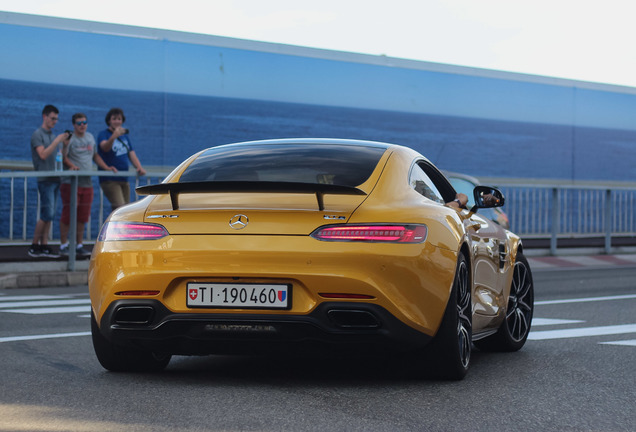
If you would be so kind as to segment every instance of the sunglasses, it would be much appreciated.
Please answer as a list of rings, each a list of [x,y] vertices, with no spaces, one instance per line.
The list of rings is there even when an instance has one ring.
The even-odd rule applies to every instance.
[[[77,121],[76,120],[75,125],[79,126],[82,125],[86,125],[87,123],[87,121]]]

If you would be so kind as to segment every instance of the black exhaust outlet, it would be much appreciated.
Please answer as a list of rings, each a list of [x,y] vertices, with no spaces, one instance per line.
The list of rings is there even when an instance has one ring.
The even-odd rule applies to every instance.
[[[126,325],[146,325],[151,323],[154,315],[154,309],[150,306],[122,306],[116,310],[113,321],[115,324]]]
[[[380,327],[380,321],[370,312],[362,310],[354,310],[332,309],[327,311],[327,314],[331,321],[337,326],[343,328],[357,328],[361,329],[365,328],[370,329]]]

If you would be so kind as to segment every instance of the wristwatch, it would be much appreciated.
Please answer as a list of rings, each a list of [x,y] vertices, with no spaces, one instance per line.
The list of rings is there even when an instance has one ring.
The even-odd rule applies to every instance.
[[[459,198],[457,198],[453,201],[455,202],[460,206],[458,207],[462,208],[462,204]]]

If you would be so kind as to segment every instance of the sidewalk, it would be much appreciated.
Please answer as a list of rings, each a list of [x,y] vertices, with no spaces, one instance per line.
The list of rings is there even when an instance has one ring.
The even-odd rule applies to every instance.
[[[41,257],[36,258],[30,257],[27,252],[30,246],[22,244],[0,244],[0,289],[51,287],[87,285],[89,258],[77,258],[74,271],[68,271],[68,257],[55,258]],[[57,253],[59,249],[59,244],[51,243],[51,248]],[[92,244],[84,244],[84,250],[92,251]]]

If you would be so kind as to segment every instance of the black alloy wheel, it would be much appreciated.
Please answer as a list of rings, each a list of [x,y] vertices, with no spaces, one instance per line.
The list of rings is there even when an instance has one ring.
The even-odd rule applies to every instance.
[[[525,342],[530,330],[533,311],[534,296],[532,279],[527,261],[524,257],[524,261],[518,260],[515,264],[513,277],[506,315],[506,322],[511,339],[516,343]]]
[[[522,348],[526,341],[530,331],[533,314],[534,304],[534,286],[530,267],[527,260],[520,251],[517,255],[513,270],[513,274],[509,297],[506,311],[506,315],[497,332],[493,335],[483,339],[474,342],[479,349],[486,351],[505,351],[509,352],[516,351]]]
[[[459,255],[454,282],[443,318],[435,338],[427,348],[427,352],[432,358],[432,368],[429,372],[444,379],[455,380],[462,380],[467,373],[470,364],[472,347],[472,304],[470,271],[465,255]]]
[[[458,316],[457,325],[457,337],[459,357],[462,366],[467,369],[469,365],[471,353],[472,335],[472,310],[471,297],[468,268],[464,259],[459,264],[456,278],[457,302],[457,312]]]

